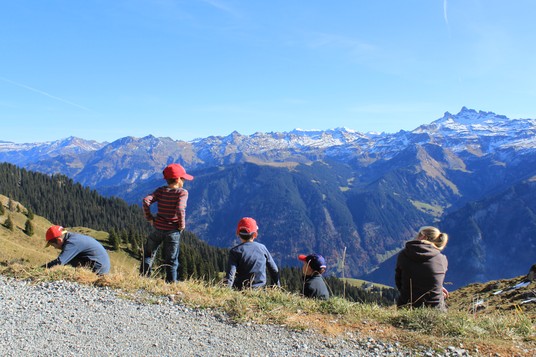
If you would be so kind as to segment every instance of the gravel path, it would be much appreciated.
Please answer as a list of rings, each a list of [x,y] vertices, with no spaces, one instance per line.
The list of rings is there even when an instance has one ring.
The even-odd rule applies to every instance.
[[[449,349],[440,355],[430,351],[412,352],[396,344],[386,343],[370,339],[362,340],[348,336],[344,338],[330,338],[309,332],[291,331],[281,326],[231,323],[220,313],[209,310],[195,310],[162,298],[155,304],[140,303],[142,299],[119,297],[115,290],[88,286],[63,281],[35,284],[0,276],[0,356],[230,356],[404,356],[415,355],[438,356],[457,356],[468,355],[464,350]]]

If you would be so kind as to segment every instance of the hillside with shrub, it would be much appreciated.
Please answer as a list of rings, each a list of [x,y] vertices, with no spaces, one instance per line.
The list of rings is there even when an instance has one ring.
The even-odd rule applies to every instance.
[[[96,143],[73,137],[46,143],[0,143],[0,159],[28,169],[53,175],[60,173],[109,197],[120,197],[130,204],[140,204],[141,198],[163,183],[161,171],[170,162],[182,163],[196,179],[185,184],[191,195],[188,204],[188,229],[210,245],[229,249],[234,243],[234,223],[242,216],[253,216],[260,224],[260,242],[266,245],[279,265],[297,266],[296,255],[310,250],[327,256],[329,271],[340,277],[364,278],[397,253],[422,225],[443,226],[448,219],[471,214],[470,206],[477,208],[476,217],[448,224],[448,232],[453,238],[446,249],[461,247],[462,254],[452,254],[449,278],[457,288],[465,283],[512,277],[525,269],[525,261],[514,259],[508,262],[500,257],[505,245],[493,244],[504,240],[504,230],[486,228],[484,220],[493,216],[493,205],[484,206],[498,194],[508,192],[505,198],[511,201],[501,206],[501,220],[519,234],[514,240],[518,255],[522,254],[524,244],[533,244],[531,206],[524,203],[523,191],[514,187],[536,175],[536,121],[532,119],[510,119],[503,115],[464,108],[457,114],[445,113],[443,117],[409,131],[402,130],[396,133],[361,133],[342,128],[326,130],[259,133],[248,135],[233,132],[226,136],[213,136],[188,142],[166,137],[123,137],[109,143]],[[477,243],[465,250],[464,243],[469,240]],[[465,266],[469,256],[471,267]],[[519,244],[525,236],[528,242]]]
[[[121,249],[111,250],[108,232],[81,227],[70,227],[71,230],[94,236],[108,249],[112,263],[111,274],[100,278],[88,270],[59,267],[45,270],[39,266],[56,257],[58,252],[52,248],[44,249],[44,235],[51,222],[41,216],[34,214],[19,202],[4,196],[0,196],[0,274],[18,279],[23,279],[33,284],[52,280],[73,281],[83,284],[119,289],[126,297],[144,291],[142,303],[157,301],[162,295],[177,304],[182,304],[195,308],[207,308],[211,311],[220,311],[237,323],[270,323],[287,326],[288,328],[313,330],[320,335],[341,336],[356,334],[363,338],[392,341],[404,346],[422,350],[423,346],[438,351],[466,351],[469,355],[532,356],[536,348],[536,332],[534,324],[536,317],[536,303],[521,303],[534,297],[534,282],[517,289],[509,290],[523,281],[525,277],[507,281],[491,282],[487,285],[477,284],[452,292],[449,301],[450,311],[446,315],[432,309],[398,310],[390,304],[384,305],[381,300],[360,290],[354,295],[351,288],[338,279],[326,278],[330,288],[340,288],[346,298],[336,297],[324,302],[304,298],[295,292],[300,285],[292,287],[290,276],[299,276],[299,268],[283,269],[283,280],[288,288],[238,292],[222,286],[218,280],[209,281],[191,276],[180,284],[165,284],[161,278],[140,278],[137,273],[138,260],[121,243]],[[207,252],[198,251],[196,261],[205,260]],[[378,289],[372,293],[386,296],[386,290]],[[27,222],[31,222],[33,234],[29,231]],[[505,294],[493,294],[503,289]],[[13,224],[7,225],[8,219]]]
[[[88,189],[62,175],[54,175],[50,176],[25,170],[10,164],[0,164],[0,183],[4,213],[0,217],[0,222],[5,230],[8,219],[16,219],[14,230],[6,230],[6,235],[18,233],[32,250],[40,246],[47,228],[52,224],[59,224],[95,237],[112,253],[122,254],[129,257],[128,271],[136,271],[140,260],[142,243],[151,228],[145,221],[141,207],[134,205],[128,205],[120,199],[103,197],[93,190]],[[220,283],[227,268],[228,250],[211,246],[189,231],[184,231],[181,237],[179,276],[180,280],[199,279],[216,284]],[[393,304],[397,294],[396,290],[389,288],[364,289],[352,286],[333,276],[328,276],[326,280],[333,296],[343,296],[351,301],[375,301],[384,305]],[[290,291],[299,292],[302,288],[302,278],[301,269],[280,266],[283,286]],[[31,222],[34,234],[29,237],[24,233],[26,222]],[[9,246],[10,239],[6,238],[4,246]],[[162,270],[156,269],[156,274],[163,274]],[[17,259],[16,252],[10,259]],[[9,249],[5,249],[5,254],[9,254]],[[156,266],[160,263],[157,259]]]

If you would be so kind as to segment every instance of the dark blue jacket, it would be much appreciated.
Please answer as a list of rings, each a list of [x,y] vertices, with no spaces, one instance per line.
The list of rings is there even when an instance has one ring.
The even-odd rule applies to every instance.
[[[313,274],[315,275],[305,277],[303,291],[303,295],[307,297],[320,299],[325,300],[329,299],[329,292],[327,287],[321,275],[317,273]]]
[[[279,275],[279,270],[267,248],[262,243],[254,242],[244,242],[232,248],[229,254],[229,266],[226,277],[228,286],[240,289],[251,287],[254,288],[265,286],[267,282],[266,268],[268,269],[274,285],[280,286]]]
[[[91,237],[76,233],[65,233],[64,240],[62,247],[61,252],[57,259],[56,259],[44,265],[48,268],[58,265],[70,265],[76,267],[85,266],[91,268],[96,274],[107,274],[110,270],[110,260],[108,254],[102,245],[98,241]]]

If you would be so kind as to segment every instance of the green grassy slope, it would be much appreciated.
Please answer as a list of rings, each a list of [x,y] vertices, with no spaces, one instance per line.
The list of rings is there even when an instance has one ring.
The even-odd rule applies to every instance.
[[[7,207],[8,198],[0,194],[0,203],[4,205],[5,213],[0,216],[0,262],[8,263],[13,262],[19,262],[33,266],[39,266],[57,257],[59,251],[51,247],[45,248],[45,233],[52,223],[46,219],[37,215],[31,221],[34,228],[34,235],[28,236],[24,231],[25,224],[28,218],[26,214],[27,210],[24,206],[13,200],[15,207],[20,207],[10,212]],[[135,271],[138,267],[139,261],[131,257],[124,250],[116,251],[110,251],[107,241],[109,233],[81,227],[65,227],[70,231],[82,233],[93,237],[100,241],[107,250],[110,256],[112,267],[112,273],[127,272]],[[14,224],[13,230],[7,229],[4,224],[9,214]]]

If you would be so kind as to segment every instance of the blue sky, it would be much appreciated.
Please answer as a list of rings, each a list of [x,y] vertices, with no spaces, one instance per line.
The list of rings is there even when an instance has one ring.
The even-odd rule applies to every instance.
[[[18,0],[0,2],[0,140],[20,143],[50,141],[74,136],[101,141],[111,141],[127,136],[168,136],[174,139],[186,140],[213,135],[227,135],[234,130],[243,133],[346,127],[363,132],[410,130],[441,117],[445,111],[456,113],[464,106],[517,118],[536,118],[536,28],[534,24],[536,1],[530,0],[340,0],[272,0],[268,1],[244,0],[67,0],[59,1]]]

